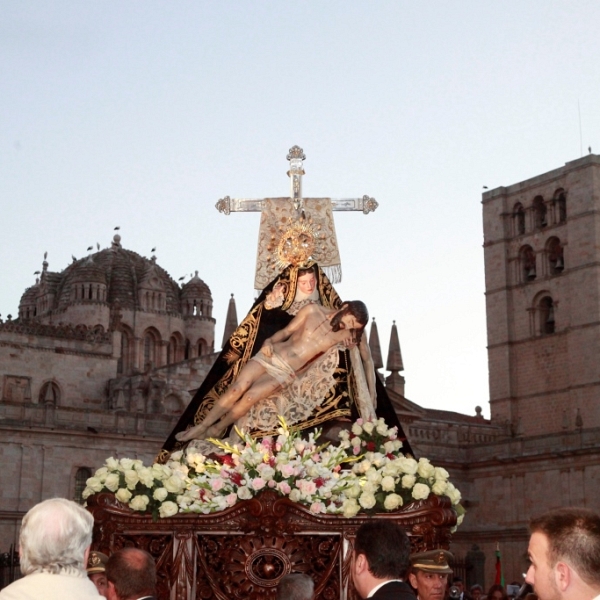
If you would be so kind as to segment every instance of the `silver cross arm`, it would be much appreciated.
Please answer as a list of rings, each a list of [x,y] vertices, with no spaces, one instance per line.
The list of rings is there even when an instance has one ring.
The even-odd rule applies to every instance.
[[[230,198],[228,195],[216,202],[216,209],[223,214],[228,215],[232,212],[261,212],[265,199]],[[361,211],[365,215],[375,211],[379,207],[378,202],[373,198],[366,195],[360,198],[343,198],[339,199],[331,198],[332,207],[334,211]],[[309,200],[309,198],[303,198],[303,200]],[[290,197],[286,199],[291,201]],[[318,197],[313,200],[319,200]]]

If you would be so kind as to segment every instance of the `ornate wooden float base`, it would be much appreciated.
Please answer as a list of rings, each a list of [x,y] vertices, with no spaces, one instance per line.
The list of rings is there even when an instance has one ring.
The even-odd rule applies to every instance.
[[[350,580],[350,570],[355,532],[362,523],[371,519],[392,521],[403,527],[410,539],[413,552],[437,548],[448,549],[451,529],[456,523],[456,515],[448,498],[432,495],[426,500],[414,502],[393,513],[362,515],[352,518],[330,515],[316,515],[300,505],[267,490],[254,499],[243,501],[222,512],[207,515],[185,514],[153,521],[151,516],[136,513],[118,502],[112,494],[98,494],[88,499],[88,509],[95,518],[93,548],[109,554],[128,545],[148,550],[156,559],[158,574],[157,600],[274,600],[276,586],[283,575],[292,572],[307,573],[315,580],[316,600],[358,600],[357,595]]]

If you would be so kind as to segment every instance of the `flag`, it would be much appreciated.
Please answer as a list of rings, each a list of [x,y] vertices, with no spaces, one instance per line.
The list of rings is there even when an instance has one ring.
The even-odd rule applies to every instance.
[[[497,543],[496,552],[495,576],[494,585],[500,585],[505,586],[505,582],[504,575],[502,568],[501,554],[500,552],[499,543]]]

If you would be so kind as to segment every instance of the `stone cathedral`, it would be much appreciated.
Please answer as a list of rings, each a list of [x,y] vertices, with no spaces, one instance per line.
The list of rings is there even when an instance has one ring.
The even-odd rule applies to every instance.
[[[376,322],[371,323],[369,342],[376,368],[390,372],[380,375],[415,453],[447,469],[462,493],[467,516],[452,541],[457,571],[469,583],[492,584],[496,545],[500,547],[507,582],[521,582],[526,567],[527,523],[531,515],[559,506],[583,505],[600,511],[600,372],[598,365],[600,343],[600,157],[591,154],[555,170],[509,186],[487,191],[482,195],[491,419],[484,419],[478,406],[474,415],[425,408],[405,397],[402,359],[397,326],[392,326],[387,361],[383,361]],[[110,455],[151,460],[215,360],[215,326],[210,288],[196,275],[180,286],[155,261],[124,248],[117,234],[109,247],[76,261],[60,272],[52,272],[45,257],[37,283],[23,293],[17,317],[0,324],[0,455],[3,465],[0,475],[0,536],[7,548],[16,538],[21,517],[34,503],[52,496],[79,499],[87,476]],[[237,324],[235,305],[231,298],[224,335],[226,340]]]

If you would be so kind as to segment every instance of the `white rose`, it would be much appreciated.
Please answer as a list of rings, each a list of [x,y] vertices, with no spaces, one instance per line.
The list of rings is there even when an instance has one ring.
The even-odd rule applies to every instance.
[[[367,493],[368,494],[373,494],[377,492],[379,486],[376,484],[368,481],[362,486],[362,491]]]
[[[154,477],[151,469],[146,467],[142,467],[138,472],[139,478],[143,485],[150,488],[154,485]]]
[[[339,432],[338,436],[341,440],[345,440],[345,441],[349,440],[349,434],[348,430],[344,429],[343,429]]]
[[[99,479],[95,477],[92,477],[87,479],[86,484],[92,491],[92,493],[96,493],[100,492],[103,488],[104,487],[102,483]]]
[[[115,473],[110,473],[106,478],[104,484],[106,488],[115,493],[119,486],[119,474]]]
[[[139,481],[138,473],[134,470],[130,469],[125,471],[124,475],[125,477],[125,481],[127,485],[128,489],[133,490],[136,486]]]
[[[95,472],[94,477],[101,479],[105,478],[108,474],[108,468],[106,467],[101,467]]]
[[[461,494],[459,490],[455,488],[455,487],[452,483],[448,483],[445,493],[450,499],[453,505],[459,503],[461,499]]]
[[[348,499],[344,501],[342,508],[344,517],[353,517],[359,512],[360,508],[358,504],[355,499]]]
[[[398,464],[400,467],[402,472],[411,475],[417,474],[418,465],[417,461],[412,458],[400,456],[397,460]]]
[[[439,480],[446,481],[449,479],[449,475],[448,471],[443,468],[439,467],[435,467],[434,472],[434,476],[436,480]]]
[[[302,494],[300,490],[296,488],[292,489],[289,495],[290,500],[294,502],[298,502],[301,500]]]
[[[345,495],[349,498],[353,499],[358,498],[361,492],[361,488],[359,484],[357,483],[345,491]]]
[[[395,446],[394,441],[388,441],[384,443],[384,449],[387,454],[390,454],[394,452],[395,448]]]
[[[413,475],[407,474],[402,477],[402,487],[407,489],[411,489],[415,484],[417,478]]]
[[[412,491],[412,497],[416,500],[425,499],[429,496],[430,492],[430,488],[426,485],[421,483],[416,483]]]
[[[156,463],[151,466],[154,479],[161,481],[166,479],[171,476],[171,470],[164,465]]]
[[[164,487],[159,487],[154,491],[153,496],[154,499],[160,502],[162,502],[167,498],[168,492]]]
[[[355,436],[359,436],[363,433],[363,429],[358,423],[354,423],[352,426],[352,432]]]
[[[382,476],[381,475],[378,471],[373,468],[366,473],[367,481],[370,483],[378,485],[380,484],[382,480]]]
[[[363,492],[359,499],[359,502],[362,507],[366,509],[369,509],[375,506],[376,502],[375,496],[371,493]]]
[[[379,435],[385,436],[388,434],[389,430],[385,422],[383,419],[379,419],[377,423],[376,430]]]
[[[115,496],[117,500],[125,504],[127,504],[130,500],[132,496],[131,492],[125,488],[121,488],[116,492]]]
[[[351,439],[351,444],[353,447],[354,448],[360,448],[361,446],[362,441],[361,440],[359,437],[355,437]]]
[[[110,470],[118,470],[119,468],[119,463],[115,458],[111,457],[110,457],[105,461],[106,467]]]
[[[394,478],[390,476],[385,476],[381,481],[381,487],[383,491],[393,491],[395,488],[395,483]]]
[[[446,481],[436,480],[432,487],[432,492],[437,495],[444,495],[448,486],[448,485]]]
[[[417,471],[420,477],[424,479],[428,479],[433,476],[435,471],[435,467],[431,464],[429,460],[425,458],[421,458],[418,462],[418,466]]]
[[[363,429],[366,433],[370,435],[374,431],[375,427],[373,423],[369,421],[367,421],[367,422],[363,424]]]
[[[252,498],[252,493],[250,490],[247,486],[240,486],[237,491],[237,493],[238,497],[242,500],[246,500]]]
[[[148,496],[144,495],[138,495],[133,498],[129,504],[129,506],[132,510],[139,511],[145,511],[149,502]]]
[[[134,461],[132,459],[126,458],[121,458],[120,463],[121,467],[125,470],[129,470],[133,468]]]
[[[163,483],[168,492],[178,494],[184,489],[185,485],[184,481],[179,477],[174,475],[163,481]]]
[[[170,501],[166,501],[161,505],[159,509],[159,513],[160,517],[164,518],[172,516],[178,513],[179,508],[175,502]]]
[[[403,502],[402,498],[398,495],[393,493],[385,497],[384,503],[384,507],[388,510],[394,510],[399,507],[402,506]]]
[[[180,461],[183,455],[183,453],[180,449],[180,451],[173,452],[170,456],[170,461]]]

